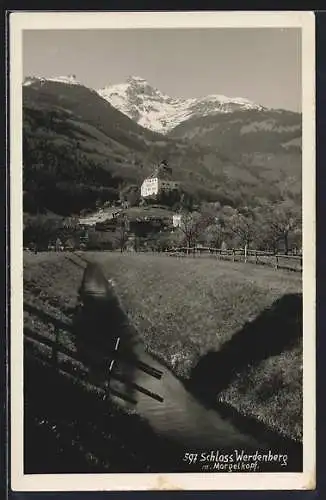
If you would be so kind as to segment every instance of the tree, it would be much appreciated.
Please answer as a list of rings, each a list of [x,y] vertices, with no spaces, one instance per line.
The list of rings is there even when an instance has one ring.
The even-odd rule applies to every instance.
[[[170,207],[176,207],[176,208],[180,206],[180,194],[179,189],[175,188],[173,189],[169,189],[161,191],[156,198],[156,202],[162,205],[164,205]]]
[[[301,228],[301,214],[300,207],[294,204],[290,199],[286,201],[283,201],[275,205],[270,204],[263,207],[263,218],[265,222],[265,239],[267,243],[273,250],[275,252],[277,251],[279,242],[283,242],[286,255],[289,250],[289,241],[292,236],[295,237],[295,234],[300,234]]]
[[[182,191],[180,197],[180,206],[182,210],[190,212],[193,210],[195,202],[198,201],[195,196],[195,195],[185,191]]]
[[[183,212],[180,225],[180,230],[183,234],[185,238],[187,247],[189,248],[193,246],[197,243],[199,237],[205,230],[209,223],[209,220],[201,214],[197,212]]]
[[[139,207],[142,207],[147,206],[147,201],[146,199],[142,197],[139,202]]]
[[[178,228],[169,233],[169,247],[178,247],[182,245],[185,239],[184,234],[181,230],[179,226]]]
[[[218,248],[220,248],[221,244],[222,244],[224,231],[222,226],[219,222],[215,222],[215,223],[208,226],[203,234],[203,239],[206,244],[211,247]]]
[[[114,234],[114,238],[117,245],[120,250],[121,253],[125,250],[126,244],[128,240],[130,227],[128,218],[125,216],[121,216],[117,224],[115,233]]]
[[[138,186],[136,185],[129,185],[120,189],[120,200],[128,202],[130,206],[136,206],[139,204],[140,200],[140,190]]]
[[[271,226],[274,232],[274,234],[278,234],[279,238],[284,242],[285,252],[287,254],[289,250],[289,236],[293,233],[295,229],[301,227],[301,213],[295,205],[289,201],[278,204],[278,205],[274,211],[274,216],[271,222]]]
[[[232,216],[230,220],[231,227],[231,231],[236,235],[241,245],[244,246],[245,252],[245,262],[247,255],[247,250],[250,245],[255,238],[257,229],[256,222],[254,214],[246,211],[245,213],[237,213]]]
[[[218,216],[221,210],[221,206],[220,202],[202,202],[201,205],[200,209],[202,214],[208,214],[214,216]]]
[[[32,242],[36,244],[39,249],[47,249],[50,240],[54,241],[58,236],[61,226],[61,218],[57,217],[51,217],[47,215],[38,215],[28,219],[24,221],[24,231],[23,236],[24,242],[24,246],[28,246]]]
[[[302,252],[302,228],[300,227],[301,228],[296,228],[293,233],[292,241],[294,250],[297,252]]]
[[[79,218],[77,217],[67,217],[62,220],[62,222],[61,226],[58,231],[58,235],[61,239],[67,243],[68,239],[70,242],[74,242],[74,246],[78,243],[80,236],[82,232],[79,223]]]

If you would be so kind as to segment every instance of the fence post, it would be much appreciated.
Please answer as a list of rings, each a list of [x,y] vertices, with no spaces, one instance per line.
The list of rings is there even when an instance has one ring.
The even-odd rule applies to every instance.
[[[256,249],[255,254],[255,263],[257,266],[258,262],[258,253]]]
[[[232,251],[233,255],[233,262],[235,262],[235,250],[233,247]]]
[[[244,253],[244,262],[247,263],[247,244],[245,244]]]
[[[278,264],[279,264],[278,260],[278,256],[276,253],[275,257],[276,257],[275,265],[275,269],[278,269]]]

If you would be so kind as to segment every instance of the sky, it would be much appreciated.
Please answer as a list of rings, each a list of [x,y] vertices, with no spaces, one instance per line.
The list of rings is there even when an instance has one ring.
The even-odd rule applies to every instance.
[[[243,97],[268,107],[297,111],[301,111],[301,30],[297,28],[198,28],[172,29],[39,30],[23,30],[23,76],[65,76],[73,73],[79,81],[89,87],[99,89],[109,85],[124,82],[130,75],[143,77],[152,85],[172,97],[199,97],[211,94],[221,94],[231,97]]]

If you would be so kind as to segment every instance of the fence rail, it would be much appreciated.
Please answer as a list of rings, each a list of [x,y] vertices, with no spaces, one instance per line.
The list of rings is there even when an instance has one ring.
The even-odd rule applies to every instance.
[[[255,250],[233,249],[225,250],[208,247],[178,247],[167,250],[168,255],[179,257],[195,257],[208,256],[223,260],[230,260],[234,262],[242,262],[251,263],[259,265],[265,265],[279,269],[285,269],[302,272],[303,259],[302,255],[290,254],[276,254],[272,252]]]
[[[135,405],[137,401],[130,397],[130,395],[120,393],[107,385],[106,387],[98,387],[90,379],[90,374],[89,370],[78,357],[77,352],[64,346],[60,339],[60,333],[61,329],[53,321],[53,325],[55,329],[54,336],[48,337],[36,332],[25,326],[24,329],[24,346],[26,355],[33,358],[50,367],[58,373],[73,379],[85,387],[88,386],[91,390],[104,395],[110,393]],[[121,375],[113,373],[109,367],[110,363],[108,361],[107,382],[111,378],[124,383],[126,387],[137,391],[159,402],[163,402],[163,398],[149,390],[141,386]],[[125,354],[121,357],[118,351],[115,351],[114,358],[110,357],[110,361],[121,359],[126,362],[130,363],[142,371],[155,378],[160,380],[164,373],[133,357],[132,358]]]

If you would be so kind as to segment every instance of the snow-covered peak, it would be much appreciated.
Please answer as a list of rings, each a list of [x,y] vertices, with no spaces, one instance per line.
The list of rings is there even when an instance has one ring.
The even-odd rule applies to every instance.
[[[77,80],[75,75],[68,75],[66,76],[44,77],[36,77],[34,76],[25,78],[23,85],[26,86],[32,85],[34,83],[41,83],[49,81],[54,82],[62,83],[72,85],[83,85],[78,81]]]
[[[127,83],[132,83],[145,84],[149,83],[143,78],[138,76],[129,76],[127,79]]]
[[[256,106],[253,102],[248,99],[239,97],[228,97],[223,95],[219,95],[214,94],[199,98],[202,102],[207,101],[218,101],[222,103],[230,103],[230,102],[247,105]]]
[[[69,76],[65,76],[51,77],[46,79],[49,81],[51,81],[63,83],[74,85],[80,85],[82,84],[78,81],[77,80],[75,75],[67,75]]]
[[[238,97],[234,98],[216,94],[194,98],[171,97],[149,84],[147,80],[139,76],[128,76],[126,82],[107,86],[99,90],[88,89],[97,93],[114,107],[135,121],[140,125],[153,131],[165,134],[169,132],[179,124],[191,118],[197,118],[224,113],[230,113],[240,110],[260,110],[267,109],[245,98]],[[84,85],[77,80],[75,74],[66,76],[44,77],[26,77],[22,85],[27,86],[35,84],[39,85],[48,82],[56,82],[67,85]]]
[[[40,77],[30,76],[29,77],[25,77],[23,82],[23,86],[29,86],[36,82],[38,82],[42,79]]]
[[[171,97],[152,86],[143,78],[138,76],[130,76],[125,83],[110,85],[98,90],[99,95],[125,114],[142,126],[161,133],[167,133],[182,122],[193,117],[198,117],[223,113],[230,113],[234,111],[252,109],[261,110],[265,108],[245,98],[238,97],[234,98],[216,94],[206,96],[197,98],[179,98]]]

